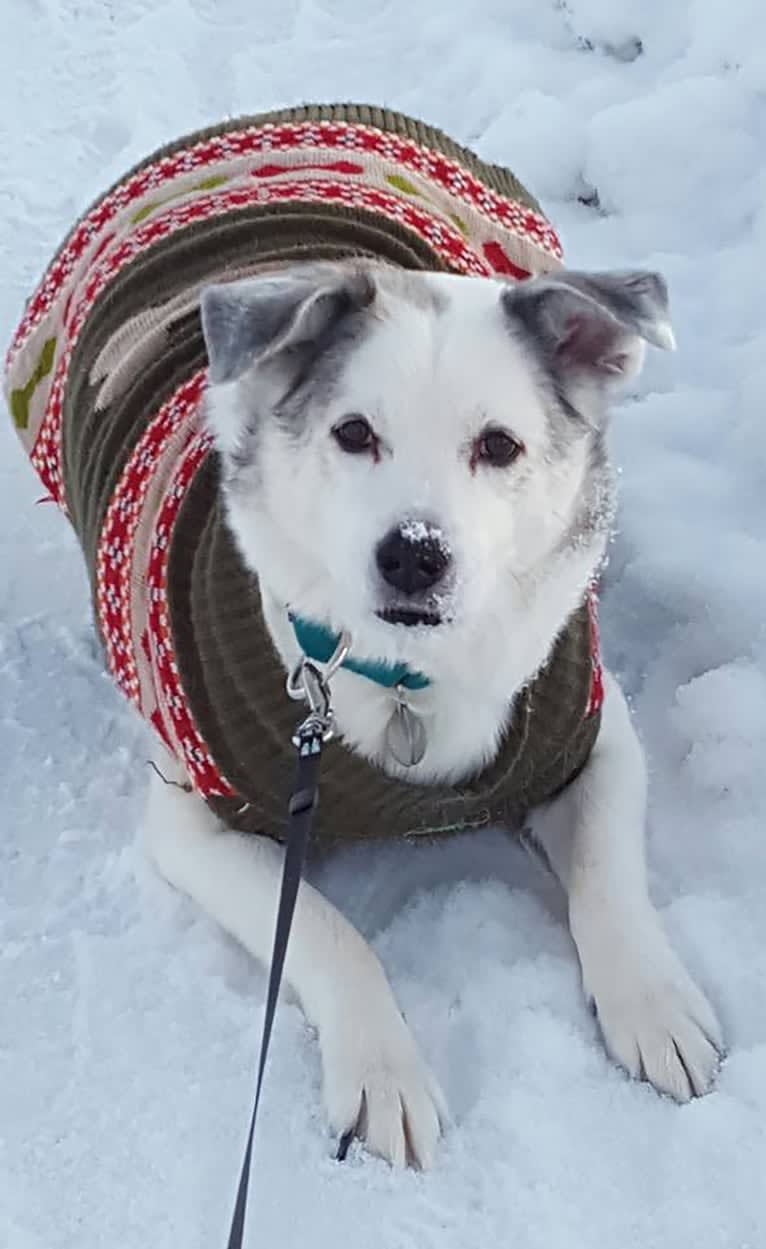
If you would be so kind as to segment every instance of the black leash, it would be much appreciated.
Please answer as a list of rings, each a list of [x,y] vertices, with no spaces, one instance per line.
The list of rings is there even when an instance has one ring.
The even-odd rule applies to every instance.
[[[287,839],[268,986],[254,1102],[229,1236],[226,1249],[243,1249],[246,1208],[255,1128],[264,1074],[291,926],[307,848],[318,800],[318,788],[322,746],[332,736],[332,715],[327,681],[345,653],[340,648],[323,675],[315,666],[305,660],[288,681],[290,697],[306,699],[311,711],[292,738],[297,750],[297,765],[293,793],[289,803]]]

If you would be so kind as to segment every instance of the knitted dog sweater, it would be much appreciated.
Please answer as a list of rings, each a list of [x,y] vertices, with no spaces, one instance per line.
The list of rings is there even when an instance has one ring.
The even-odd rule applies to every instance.
[[[401,114],[356,105],[297,108],[236,121],[192,134],[152,154],[95,202],[64,240],[28,304],[7,356],[5,390],[15,428],[48,492],[73,523],[90,573],[96,622],[110,671],[117,684],[180,760],[196,790],[232,828],[284,837],[297,709],[284,692],[285,675],[263,620],[257,581],[244,566],[222,512],[218,458],[202,416],[207,362],[198,313],[201,287],[296,261],[365,256],[407,267],[520,280],[560,264],[560,242],[535,201],[507,170],[486,164],[441,133]],[[517,827],[528,809],[555,794],[583,767],[597,736],[602,695],[594,601],[589,595],[558,637],[545,667],[510,701],[507,728],[497,756],[482,772],[459,786],[423,785],[392,778],[336,742],[327,746],[318,829],[325,840],[390,834],[435,833],[498,822]]]

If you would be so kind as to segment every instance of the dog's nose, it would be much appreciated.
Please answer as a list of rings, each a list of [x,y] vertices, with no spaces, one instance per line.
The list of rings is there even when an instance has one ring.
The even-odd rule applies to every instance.
[[[376,554],[377,566],[385,582],[406,595],[413,595],[430,589],[442,579],[450,564],[450,553],[442,538],[435,532],[424,527],[400,526],[388,534],[379,544]]]

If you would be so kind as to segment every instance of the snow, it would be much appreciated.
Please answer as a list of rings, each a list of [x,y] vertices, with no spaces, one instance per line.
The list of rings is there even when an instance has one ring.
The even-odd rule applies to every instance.
[[[414,543],[433,542],[446,551],[447,547],[446,538],[440,527],[416,518],[412,518],[403,522],[400,527],[401,536],[408,541]]]
[[[731,1049],[714,1094],[681,1110],[627,1079],[606,1060],[583,1001],[558,894],[536,864],[495,832],[428,848],[355,849],[323,869],[325,889],[373,937],[413,1028],[448,1093],[455,1119],[431,1175],[395,1174],[356,1148],[345,1165],[334,1164],[321,1108],[317,1048],[295,1004],[281,1005],[257,1144],[250,1245],[443,1249],[509,1244],[526,1249],[756,1249],[764,1243],[763,1178],[766,1173],[766,523],[764,268],[766,264],[766,21],[760,0],[647,0],[640,6],[606,0],[389,1],[373,6],[341,0],[5,0],[0,66],[0,340],[7,341],[33,283],[70,222],[95,194],[160,142],[223,116],[309,100],[361,98],[414,112],[513,169],[541,198],[563,236],[569,263],[583,267],[659,265],[670,281],[679,353],[652,353],[648,370],[616,419],[612,446],[622,470],[622,505],[602,610],[606,653],[630,692],[651,764],[650,854],[653,891],[674,940],[721,1011]],[[85,578],[73,539],[53,508],[34,505],[41,492],[6,423],[0,427],[0,795],[3,815],[0,861],[0,1245],[13,1249],[171,1249],[223,1245],[243,1145],[264,996],[264,972],[145,867],[135,835],[148,778],[142,732],[102,672],[90,627]]]

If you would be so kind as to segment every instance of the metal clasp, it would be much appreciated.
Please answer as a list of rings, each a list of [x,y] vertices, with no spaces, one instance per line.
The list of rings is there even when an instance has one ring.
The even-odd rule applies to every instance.
[[[304,656],[287,678],[286,685],[288,696],[294,700],[305,702],[309,708],[309,714],[299,726],[293,738],[293,744],[299,747],[307,734],[321,735],[322,741],[327,742],[332,739],[335,729],[329,683],[348,655],[351,644],[350,634],[344,632],[341,636],[335,651],[323,670]]]

